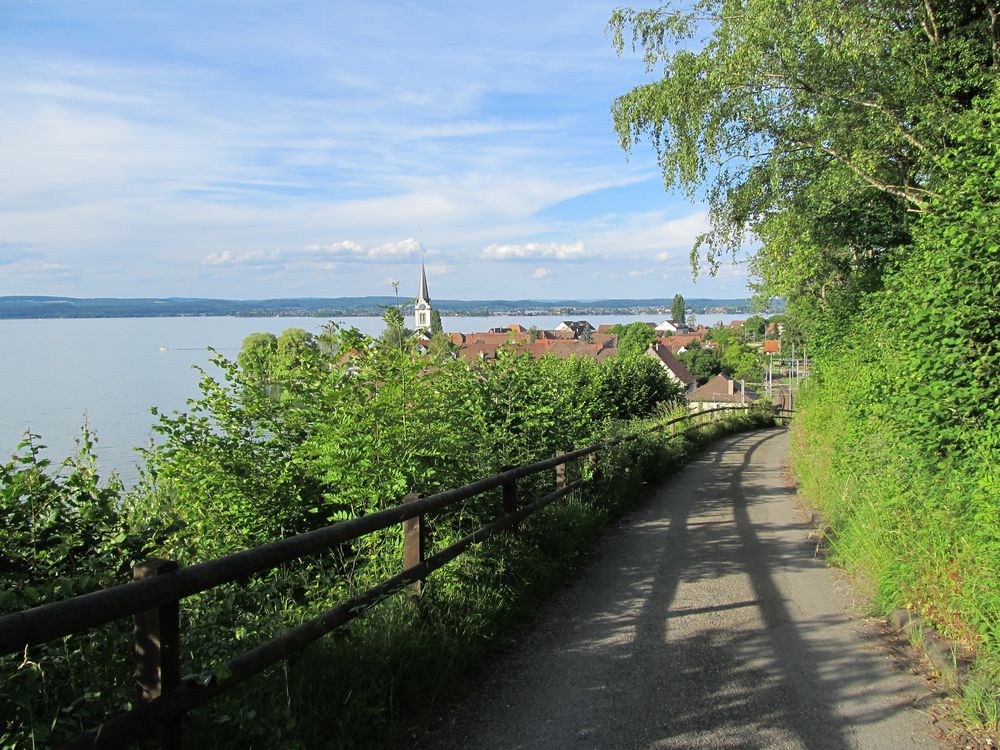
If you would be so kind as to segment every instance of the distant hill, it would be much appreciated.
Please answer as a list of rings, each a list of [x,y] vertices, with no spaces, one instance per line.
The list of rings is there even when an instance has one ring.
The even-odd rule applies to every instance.
[[[82,298],[43,296],[2,296],[0,300],[0,319],[141,317],[214,316],[263,317],[299,316],[340,317],[380,315],[384,306],[394,304],[395,298],[387,296],[320,298],[286,298],[255,300],[235,300],[175,297],[163,298]],[[672,298],[645,299],[561,300],[434,300],[434,306],[446,315],[489,315],[493,314],[540,315],[629,314],[669,314]],[[750,313],[750,302],[746,299],[698,299],[686,299],[688,307],[696,313]]]

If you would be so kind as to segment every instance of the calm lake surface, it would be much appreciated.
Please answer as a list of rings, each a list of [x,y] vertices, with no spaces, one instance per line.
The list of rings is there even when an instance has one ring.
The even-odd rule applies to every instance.
[[[316,334],[329,319],[285,317],[277,318],[184,317],[162,318],[0,320],[0,461],[13,454],[27,429],[40,436],[47,456],[56,462],[75,452],[75,442],[85,421],[96,435],[100,471],[117,470],[128,485],[137,481],[140,458],[134,448],[150,443],[154,418],[149,411],[154,405],[162,411],[183,410],[188,399],[199,395],[197,365],[211,368],[209,346],[234,359],[246,335],[265,331],[277,334],[290,327],[300,327]],[[470,333],[516,322],[544,329],[555,327],[564,318],[559,316],[495,317],[443,317],[444,330]],[[376,336],[385,328],[378,317],[354,317],[336,321]],[[587,315],[593,325],[653,320],[648,316]],[[707,325],[747,317],[739,315],[698,315],[698,322]]]

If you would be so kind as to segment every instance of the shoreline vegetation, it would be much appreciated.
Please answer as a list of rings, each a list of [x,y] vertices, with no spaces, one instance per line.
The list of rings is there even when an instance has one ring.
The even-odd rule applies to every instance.
[[[158,415],[162,443],[143,452],[147,462],[139,485],[127,490],[114,474],[102,479],[95,468],[94,442],[85,428],[76,455],[56,464],[40,456],[41,438],[28,435],[15,457],[0,466],[0,517],[7,535],[0,556],[0,615],[129,581],[133,565],[154,556],[189,565],[394,506],[409,492],[430,494],[469,483],[509,465],[523,464],[650,425],[675,413],[685,394],[653,359],[639,352],[606,360],[533,358],[505,348],[490,362],[468,363],[446,349],[423,353],[415,338],[403,335],[403,314],[392,307],[383,312],[388,327],[380,339],[331,324],[317,337],[292,328],[270,346],[245,345],[235,362],[218,354],[186,411]],[[432,577],[418,604],[398,596],[307,651],[193,713],[185,731],[188,742],[208,741],[223,747],[369,747],[383,744],[413,718],[445,697],[512,624],[527,615],[572,566],[604,524],[642,494],[644,485],[683,463],[711,439],[734,430],[774,424],[764,404],[750,414],[710,424],[696,434],[649,434],[599,453],[598,466],[574,466],[576,473],[598,471],[600,482],[526,520],[516,536],[500,535]],[[324,554],[185,599],[181,604],[182,673],[203,681],[224,673],[228,660],[399,571],[403,530],[398,525]],[[132,705],[131,623],[123,621],[0,658],[0,748],[59,745]],[[428,544],[440,549],[494,517],[501,502],[495,490],[434,518]],[[518,484],[524,498],[547,491],[549,479],[540,475]],[[336,706],[337,731],[330,735],[329,713],[316,707]]]
[[[395,297],[375,296],[324,298],[289,298],[254,300],[234,300],[172,297],[166,298],[82,298],[22,295],[18,296],[0,296],[0,319],[220,316],[247,317],[338,317],[381,316],[384,308],[398,303]],[[557,315],[573,316],[603,314],[622,315],[663,315],[669,317],[672,300],[665,298],[643,299],[562,300],[435,300],[434,307],[444,316],[452,317],[506,315],[527,317]],[[749,299],[723,299],[695,298],[686,300],[688,308],[696,314],[752,314],[756,309]],[[780,302],[773,304],[772,313],[781,311],[783,307]]]

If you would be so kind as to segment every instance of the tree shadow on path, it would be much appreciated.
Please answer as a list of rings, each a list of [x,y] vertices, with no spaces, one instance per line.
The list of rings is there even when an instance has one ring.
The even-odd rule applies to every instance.
[[[880,654],[859,638],[824,564],[814,558],[805,523],[796,520],[793,489],[783,476],[787,431],[776,430],[724,439],[634,509],[622,526],[605,537],[591,564],[547,606],[541,618],[484,677],[484,685],[456,712],[432,746],[472,748],[812,748],[895,747],[906,744],[914,724],[894,721],[911,702],[910,682],[873,679]]]
[[[796,522],[768,523],[764,541],[751,518],[751,506],[794,498],[794,490],[780,479],[779,467],[755,465],[754,456],[782,433],[772,433],[728,441],[708,462],[706,480],[672,497],[667,528],[657,546],[655,568],[647,596],[635,623],[635,633],[624,668],[635,699],[620,702],[614,722],[619,732],[636,735],[635,727],[647,727],[639,744],[644,746],[753,748],[767,746],[843,749],[854,747],[852,731],[836,708],[841,692],[863,701],[870,675],[866,664],[836,644],[822,645],[823,632],[844,620],[841,616],[794,611],[775,577],[824,566],[813,559],[804,543],[805,527]],[[886,708],[851,718],[853,723],[881,720]],[[740,463],[726,464],[726,457],[741,456]],[[905,695],[893,707],[907,705]]]

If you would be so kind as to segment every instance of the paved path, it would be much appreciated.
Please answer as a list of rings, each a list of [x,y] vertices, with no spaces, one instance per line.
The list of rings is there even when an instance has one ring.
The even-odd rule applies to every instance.
[[[559,592],[513,648],[495,659],[469,699],[449,709],[438,728],[418,741],[421,748],[795,748],[816,749],[935,747],[929,717],[911,706],[929,692],[922,680],[896,668],[872,626],[851,615],[851,598],[842,577],[815,559],[803,513],[797,509],[787,470],[788,432],[768,429],[725,439],[662,488],[601,542],[601,550],[571,586]]]

